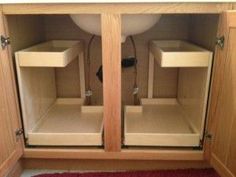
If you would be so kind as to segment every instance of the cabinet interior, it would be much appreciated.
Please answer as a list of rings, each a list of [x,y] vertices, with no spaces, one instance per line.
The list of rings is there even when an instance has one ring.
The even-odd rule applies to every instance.
[[[215,14],[169,14],[167,15],[163,14],[159,22],[153,27],[144,33],[133,36],[137,51],[137,72],[138,98],[144,102],[148,95],[149,51],[149,43],[153,40],[176,40],[187,41],[210,51],[214,52],[215,41],[218,25],[219,16]],[[32,46],[40,43],[52,40],[82,40],[84,43],[85,63],[85,73],[88,69],[86,64],[87,54],[87,47],[92,35],[85,32],[78,27],[74,23],[68,15],[12,15],[7,17],[11,40],[13,60],[17,71],[17,63],[15,63],[15,52]],[[202,87],[203,81],[210,83],[210,73],[209,68],[195,67],[182,68],[178,67],[162,67],[158,64],[154,64],[153,93],[153,99],[165,99],[173,102],[173,99],[178,98],[181,94],[185,97],[192,93],[199,93],[200,100],[203,92],[208,94],[208,87]],[[70,100],[72,98],[81,99],[81,91],[79,60],[74,58],[66,67],[53,67],[39,68],[41,67],[24,68],[26,82],[30,80],[29,85],[43,83],[45,83],[44,87],[45,94],[49,92],[48,88],[51,89],[49,97],[57,98]],[[84,107],[83,109],[90,112],[91,117],[95,116],[93,110],[97,109],[102,120],[103,87],[96,74],[102,63],[102,54],[101,37],[97,35],[91,45],[90,56],[91,61],[90,66],[90,81],[92,93],[90,107]],[[122,68],[122,105],[123,115],[125,114],[125,106],[134,106],[133,86],[134,74],[134,68]],[[25,133],[26,139],[32,131],[32,128],[36,126],[42,115],[33,115],[26,120],[22,114],[22,120],[26,129]],[[131,41],[127,38],[125,43],[122,43],[122,58],[127,58],[134,54]],[[200,141],[203,138],[204,126],[198,126],[200,124],[205,123],[205,119],[196,117],[195,122],[196,126],[200,127],[199,134],[199,141],[193,146],[200,146]],[[71,130],[74,132],[72,127],[67,122],[68,117],[59,116],[62,121],[61,125],[66,129],[61,132]],[[22,92],[27,93],[28,102],[34,103],[35,99],[24,86],[19,91],[22,98]],[[124,118],[122,115],[122,137],[126,143],[126,137],[124,132],[126,127]],[[149,144],[124,143],[127,146],[154,146]],[[69,146],[70,145],[75,145],[65,141],[61,144],[60,140],[57,145]],[[204,108],[195,108],[194,114],[198,115]],[[65,139],[75,139],[79,137],[69,135],[62,138]],[[102,139],[99,143],[89,144],[92,146],[102,146]],[[40,142],[41,137],[37,143],[31,145],[49,145]],[[101,137],[102,131],[100,126],[96,126]],[[140,111],[140,105],[136,105],[134,111]],[[54,128],[51,121],[49,128],[49,133]],[[34,109],[34,104],[29,104],[29,109]],[[185,87],[181,87],[181,82],[186,82]],[[160,107],[161,111],[165,109],[169,112],[168,108]],[[85,87],[89,79],[85,77]],[[175,120],[175,112],[170,120]],[[45,109],[47,112],[48,106],[46,108],[40,107],[37,109]],[[40,74],[34,77],[35,72],[40,72]],[[36,86],[35,89],[35,93],[39,93]],[[17,81],[20,89],[19,78],[19,76]],[[77,100],[75,106],[81,102]],[[159,111],[155,107],[154,113]],[[141,127],[142,131],[145,131],[145,127]],[[25,125],[32,126],[28,129]],[[75,108],[75,114],[79,114]],[[81,133],[82,138],[87,139]],[[186,77],[191,74],[192,78]],[[82,143],[76,145],[87,145]],[[42,95],[37,95],[39,99]],[[21,105],[21,110],[25,109]],[[187,107],[186,110],[192,109]],[[79,125],[75,129],[79,129]],[[132,107],[126,109],[133,109]],[[174,121],[174,127],[176,122]],[[72,125],[76,124],[72,122]]]

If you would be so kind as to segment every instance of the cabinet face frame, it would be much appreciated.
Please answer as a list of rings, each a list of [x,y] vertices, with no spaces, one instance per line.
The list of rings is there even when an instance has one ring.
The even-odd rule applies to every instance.
[[[195,13],[202,14],[206,13],[213,14],[220,13],[227,10],[232,9],[233,3],[115,3],[111,3],[91,4],[87,3],[83,4],[53,4],[3,4],[3,12],[6,14],[79,14],[77,13],[86,14],[101,14],[106,13],[115,14],[113,13],[120,14],[136,14],[140,13],[145,14],[156,14],[154,13],[163,14],[185,14],[192,13],[197,14]]]
[[[109,151],[118,152],[121,150],[121,64],[120,66],[121,60],[121,14],[116,14],[105,13],[101,15],[102,45],[102,53],[103,75],[103,84],[104,112],[103,116],[104,122],[104,143],[105,151]]]
[[[0,74],[2,75],[0,78],[1,94],[2,94],[1,98],[4,104],[1,108],[4,111],[1,111],[1,118],[2,122],[0,122],[2,125],[2,130],[5,136],[0,140],[2,145],[0,151],[1,152],[7,152],[8,157],[2,157],[4,158],[0,165],[0,176],[5,176],[11,169],[23,154],[23,145],[22,136],[16,137],[15,131],[21,128],[20,120],[19,107],[17,99],[17,95],[14,75],[13,68],[13,64],[11,58],[10,50],[10,46],[8,46],[4,49],[0,47]],[[4,36],[8,36],[7,21],[5,16],[2,12],[2,6],[0,6],[0,34]]]
[[[235,170],[236,167],[234,157],[235,159],[236,153],[235,144],[233,138],[235,138],[236,119],[235,115],[236,111],[234,101],[235,103],[235,75],[236,65],[235,61],[236,51],[236,11],[227,11],[220,15],[220,21],[218,31],[218,37],[224,36],[225,40],[223,49],[217,46],[215,52],[215,59],[211,93],[210,97],[211,97],[210,101],[208,119],[208,123],[207,132],[212,135],[211,141],[206,137],[204,151],[205,149],[205,157],[218,172],[222,176],[229,177],[233,177],[236,175]]]
[[[54,14],[69,13],[71,8],[72,8],[73,13],[78,13],[78,9],[81,8],[82,11],[79,13],[91,13],[95,9],[101,9],[94,5],[90,6],[94,8],[88,10],[89,6],[88,5],[71,7],[73,6],[65,5],[65,11],[63,5],[50,6],[47,8],[41,8],[46,6],[44,5],[4,5],[3,7],[4,13],[9,14],[50,14],[48,13]],[[113,158],[117,159],[122,158],[127,154],[129,154],[129,159],[142,159],[142,155],[143,156],[150,159],[153,158],[160,159],[162,158],[167,160],[169,155],[167,155],[169,152],[153,151],[143,150],[132,152],[123,151],[119,152],[120,150],[121,142],[113,141],[109,136],[108,138],[112,144],[108,145],[107,151],[117,151]],[[183,6],[174,4],[176,7],[176,9],[167,11],[166,13],[182,13],[180,12],[189,13],[195,12],[198,13],[206,13],[208,8],[210,9],[209,13],[219,13],[223,10],[231,9],[229,8],[232,7],[232,4],[226,3],[224,6],[223,4],[221,9],[218,3],[218,6],[213,5],[208,7],[209,4],[203,5],[205,4],[200,4],[200,6],[204,7],[202,11],[197,11],[196,8],[191,9],[195,4],[190,5],[188,10],[188,8],[183,9]],[[130,13],[142,13],[140,12],[147,13],[161,13],[165,12],[166,8],[169,8],[171,6],[164,4],[161,6],[165,7],[161,10],[158,10],[157,7],[150,9],[145,11],[145,8],[151,8],[151,3],[150,5],[136,6],[132,7]],[[37,154],[36,157],[40,157],[40,153],[46,155],[45,153],[54,154],[53,149],[51,150],[43,149],[37,153],[36,150],[31,151],[26,149],[28,153],[28,156],[26,152],[25,158],[26,157],[34,156],[31,154]],[[126,6],[126,7],[123,11],[120,5],[120,11],[113,15],[114,11],[107,14],[103,17],[108,18],[118,16],[122,13],[129,11],[130,6]],[[112,45],[116,46],[120,39],[118,38],[114,39],[114,41],[112,36],[103,39],[105,42],[111,39],[113,42]],[[98,152],[93,152],[100,157],[96,158],[106,158],[105,151],[98,150]],[[79,158],[81,154],[84,155],[83,158],[91,158],[91,153],[80,151],[78,157]],[[105,5],[105,9],[109,11],[109,9],[113,11],[110,4]],[[170,157],[175,160],[175,157],[182,158],[178,155],[174,155]],[[105,13],[103,12],[96,10],[92,13]],[[157,157],[159,153],[160,156],[164,152],[164,157]],[[114,56],[117,59],[119,54],[115,53]],[[115,23],[115,22],[111,20],[108,24]],[[175,152],[176,154],[181,153],[181,150]],[[117,73],[116,78],[119,79],[119,73]],[[119,135],[119,129],[113,131],[117,131]],[[136,10],[141,7],[143,8],[140,10]],[[118,101],[113,104],[119,104]],[[156,156],[154,158],[153,156],[156,152]],[[58,155],[60,152],[54,153]],[[40,8],[43,9],[40,12]],[[115,59],[114,62],[118,62]],[[113,78],[107,78],[110,80]],[[198,159],[200,159],[201,153]],[[141,154],[147,152],[143,155]],[[73,154],[73,151],[70,152]],[[119,112],[116,114],[120,114]],[[108,58],[108,56],[105,57]],[[115,68],[118,69],[120,68]],[[120,112],[120,107],[119,110]]]

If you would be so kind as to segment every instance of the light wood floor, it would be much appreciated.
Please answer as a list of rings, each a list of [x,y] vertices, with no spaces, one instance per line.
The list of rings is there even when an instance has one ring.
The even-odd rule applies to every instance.
[[[21,176],[22,177],[31,177],[35,175],[51,173],[62,173],[69,172],[73,173],[78,172],[82,173],[91,172],[97,172],[100,170],[94,170],[96,171],[91,170],[87,171],[83,171],[69,170],[58,170],[42,169],[27,169],[25,170],[24,170]],[[107,172],[113,172],[115,171],[109,170],[105,170]],[[117,170],[120,171],[124,171],[122,170]],[[104,172],[104,170],[102,171]]]
[[[31,177],[35,175],[43,174],[48,173],[59,173],[68,172],[70,171],[62,170],[53,170],[39,169],[41,170],[33,169],[28,169],[24,170],[21,176],[22,177]]]

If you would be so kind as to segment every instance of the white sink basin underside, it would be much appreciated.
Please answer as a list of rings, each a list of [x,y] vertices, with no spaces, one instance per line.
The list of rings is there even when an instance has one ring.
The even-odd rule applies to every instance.
[[[124,42],[127,36],[132,35],[134,35],[142,33],[146,31],[156,24],[159,20],[161,16],[162,15],[145,15],[141,14],[143,15],[122,15],[122,24],[121,29],[122,27],[122,33],[121,38],[122,36],[122,42]],[[100,15],[86,15],[77,14],[73,15],[70,15],[73,21],[83,30],[89,33],[97,35],[101,35],[101,20]]]

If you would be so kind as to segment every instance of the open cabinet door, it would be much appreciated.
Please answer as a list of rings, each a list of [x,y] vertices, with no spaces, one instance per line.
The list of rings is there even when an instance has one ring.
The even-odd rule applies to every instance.
[[[12,62],[8,46],[3,47],[1,41],[0,52],[0,177],[5,177],[10,170],[23,154],[22,136],[18,136],[16,136],[17,130],[19,130],[20,130],[20,126],[19,111],[17,101],[13,70],[12,67]],[[5,23],[4,25],[5,20],[0,5],[0,33],[1,37],[7,36],[7,31]],[[18,131],[19,135],[22,133]]]
[[[221,37],[225,37],[220,39],[216,48],[213,77],[211,97],[209,113],[208,134],[207,142],[209,158],[211,164],[219,173],[223,177],[231,177],[236,176],[236,11],[227,11],[221,15],[220,20],[218,35],[219,39]],[[208,136],[211,134],[213,136]],[[208,139],[211,137],[211,140]]]

